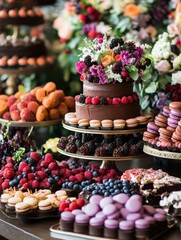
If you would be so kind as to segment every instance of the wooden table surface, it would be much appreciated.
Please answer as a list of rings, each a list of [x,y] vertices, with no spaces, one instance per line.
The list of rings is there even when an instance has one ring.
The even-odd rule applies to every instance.
[[[51,237],[49,228],[53,225],[57,223],[58,223],[58,219],[49,219],[27,223],[21,221],[16,219],[11,219],[7,217],[2,213],[0,213],[0,240],[1,240],[5,238],[9,240],[54,240],[58,239],[56,238]],[[171,229],[165,233],[165,234],[158,238],[156,239],[173,240],[180,240],[181,238],[181,234],[180,230],[179,225],[177,225]]]

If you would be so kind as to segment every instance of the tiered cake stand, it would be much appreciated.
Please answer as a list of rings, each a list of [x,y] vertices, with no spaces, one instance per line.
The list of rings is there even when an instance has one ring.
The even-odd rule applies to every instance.
[[[176,152],[164,151],[156,149],[147,145],[144,145],[143,151],[147,154],[151,155],[152,156],[163,158],[169,159],[180,160],[181,160],[181,153]]]
[[[75,153],[71,153],[58,148],[59,153],[60,153],[67,156],[75,158],[82,159],[97,161],[102,161],[101,166],[102,167],[109,166],[112,168],[117,169],[116,164],[114,164],[118,161],[132,160],[140,158],[145,156],[145,154],[143,154],[132,156],[116,157],[112,157],[108,156],[108,157],[85,155],[79,155]],[[130,129],[120,130],[98,130],[94,129],[82,128],[74,127],[69,125],[64,122],[62,122],[63,127],[68,130],[70,131],[82,133],[93,134],[97,134],[106,136],[115,135],[126,135],[130,134],[141,133],[145,131],[145,128]]]

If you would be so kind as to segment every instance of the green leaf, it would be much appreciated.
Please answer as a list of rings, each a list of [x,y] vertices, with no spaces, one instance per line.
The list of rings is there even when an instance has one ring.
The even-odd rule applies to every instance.
[[[18,91],[22,93],[25,93],[26,91],[26,90],[25,86],[22,85],[18,85]]]
[[[152,93],[156,92],[157,86],[158,88],[158,83],[152,82],[151,82],[145,90],[146,93]]]
[[[120,29],[121,32],[124,32],[126,29],[130,28],[131,23],[130,18],[125,18],[127,17],[124,18],[118,23],[116,28],[119,29]]]
[[[25,152],[25,148],[21,147],[16,151],[15,155],[11,158],[16,162],[17,162],[21,161],[22,157]]]
[[[141,109],[145,110],[149,105],[149,97],[147,96],[143,97],[145,98],[140,99],[140,101]]]
[[[142,76],[142,81],[147,82],[150,78],[151,80],[152,75],[151,77],[151,74],[146,74]]]

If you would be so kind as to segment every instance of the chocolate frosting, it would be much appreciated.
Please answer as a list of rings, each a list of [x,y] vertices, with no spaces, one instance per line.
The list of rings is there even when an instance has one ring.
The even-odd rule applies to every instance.
[[[42,16],[35,16],[33,17],[16,17],[12,18],[14,17],[2,18],[0,20],[0,27],[3,27],[8,25],[13,26],[25,25],[26,26],[34,26],[39,25],[44,23],[44,20]]]

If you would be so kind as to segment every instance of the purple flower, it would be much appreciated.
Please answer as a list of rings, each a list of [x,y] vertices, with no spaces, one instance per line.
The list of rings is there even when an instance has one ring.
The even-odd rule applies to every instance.
[[[86,67],[85,63],[82,61],[80,61],[76,63],[76,71],[80,74],[82,74],[84,70]]]
[[[96,77],[97,77],[98,73],[97,72],[97,67],[98,66],[94,65],[90,67],[90,71],[93,76]]]
[[[99,66],[94,65],[90,67],[90,71],[91,73],[94,77],[98,77],[99,79],[99,84],[104,84],[108,82],[107,74],[106,74],[102,65],[97,65]]]
[[[122,51],[121,54],[121,60],[124,65],[128,66],[132,65],[135,61],[135,57],[134,59],[128,51]]]

